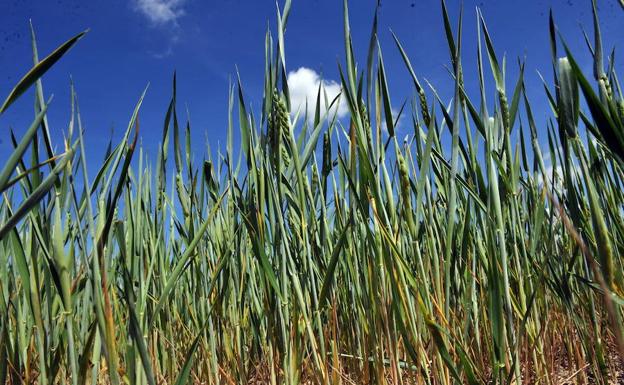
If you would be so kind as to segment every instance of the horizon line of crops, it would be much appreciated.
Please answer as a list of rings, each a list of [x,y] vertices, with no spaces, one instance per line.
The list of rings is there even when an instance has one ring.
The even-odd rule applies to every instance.
[[[239,383],[243,382],[348,384],[557,383],[558,359],[568,362],[570,379],[578,383],[615,381],[616,368],[624,355],[622,252],[624,248],[623,172],[624,152],[624,98],[616,72],[614,50],[605,58],[595,4],[592,0],[594,39],[584,35],[594,64],[592,77],[585,76],[557,30],[551,13],[549,29],[554,82],[543,84],[552,116],[539,128],[524,86],[524,62],[518,62],[518,78],[507,80],[505,58],[501,63],[481,12],[477,11],[477,74],[462,72],[463,10],[454,26],[441,0],[442,18],[450,57],[449,76],[455,90],[451,102],[441,100],[432,84],[421,82],[397,36],[393,36],[407,72],[403,73],[414,86],[414,96],[395,114],[381,48],[377,39],[377,11],[373,20],[365,68],[356,66],[346,0],[344,4],[344,62],[339,65],[342,93],[331,101],[320,84],[313,117],[291,110],[287,77],[284,34],[291,9],[290,0],[277,10],[277,36],[266,33],[264,93],[260,113],[250,110],[240,79],[229,89],[229,114],[226,150],[197,163],[191,155],[190,123],[178,119],[175,74],[157,159],[150,161],[137,146],[140,110],[147,88],[135,106],[121,142],[108,146],[105,159],[95,167],[85,152],[79,103],[72,84],[71,115],[60,152],[55,152],[46,115],[51,100],[46,99],[40,77],[87,33],[81,32],[40,61],[32,25],[33,66],[0,106],[0,116],[29,88],[34,87],[36,117],[20,138],[10,131],[14,148],[0,174],[0,383],[76,384]],[[401,143],[396,135],[396,123],[405,115],[414,135]],[[472,99],[463,86],[465,76],[479,77],[479,95]],[[344,100],[350,112],[347,124],[338,119],[335,107]],[[549,148],[544,153],[537,135],[546,135]],[[240,149],[234,150],[235,128],[240,130]],[[486,77],[494,79],[495,90],[485,89]]]

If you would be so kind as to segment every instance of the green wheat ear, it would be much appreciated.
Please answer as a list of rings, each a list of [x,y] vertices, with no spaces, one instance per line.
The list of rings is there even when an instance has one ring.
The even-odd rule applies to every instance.
[[[285,168],[289,167],[290,160],[290,156],[288,147],[291,130],[290,118],[286,104],[284,100],[275,88],[272,95],[273,100],[272,103],[271,119],[268,128],[268,139],[274,166],[277,170],[279,165]]]

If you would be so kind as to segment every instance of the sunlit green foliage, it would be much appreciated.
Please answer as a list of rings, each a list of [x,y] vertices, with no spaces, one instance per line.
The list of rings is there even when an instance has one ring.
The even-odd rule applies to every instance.
[[[4,101],[0,114],[30,88],[35,89],[37,115],[21,137],[13,136],[14,148],[0,174],[0,383],[78,384],[243,383],[379,383],[406,384],[557,383],[569,376],[580,383],[615,381],[614,370],[624,352],[622,319],[624,228],[624,102],[612,55],[605,62],[597,17],[590,49],[595,64],[593,76],[584,75],[551,21],[550,30],[554,84],[543,84],[553,113],[544,127],[537,127],[533,116],[548,109],[531,105],[524,88],[522,62],[516,79],[509,80],[483,18],[478,14],[478,74],[462,72],[462,17],[455,26],[442,2],[454,95],[451,102],[441,100],[433,87],[420,81],[397,37],[394,54],[401,55],[407,71],[397,74],[414,83],[414,98],[400,109],[409,140],[397,139],[397,121],[374,20],[365,71],[356,66],[345,0],[345,55],[341,66],[342,94],[327,104],[347,103],[351,117],[344,123],[317,103],[313,118],[291,110],[285,63],[284,36],[290,8],[289,0],[278,11],[277,39],[267,32],[264,98],[259,116],[252,113],[240,82],[230,88],[227,150],[196,164],[190,150],[190,125],[178,119],[175,75],[171,101],[165,115],[161,146],[156,162],[145,159],[138,143],[142,94],[120,143],[110,145],[103,163],[89,158],[84,149],[82,119],[73,89],[70,121],[62,144],[48,135],[46,98],[39,78],[85,34],[78,34],[40,62],[33,33],[34,66]],[[476,99],[464,89],[465,76],[478,77],[481,87]],[[495,90],[485,89],[485,78],[493,77]],[[234,149],[234,135],[240,135],[240,150]],[[328,98],[321,86],[316,101]]]

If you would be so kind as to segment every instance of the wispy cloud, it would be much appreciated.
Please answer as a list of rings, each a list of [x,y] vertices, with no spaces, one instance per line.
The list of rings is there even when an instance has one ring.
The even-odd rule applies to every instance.
[[[173,53],[173,46],[177,40],[173,39],[172,39],[164,50],[158,51],[150,51],[150,54],[156,59],[163,59],[172,55]]]
[[[408,113],[404,108],[399,117],[399,112],[400,110],[392,106],[391,110],[392,118],[395,132],[400,130],[403,126],[403,124],[405,120],[405,118]],[[381,127],[382,131],[386,133],[388,132],[388,128],[384,117],[381,123]]]
[[[329,105],[333,100],[341,91],[340,85],[336,81],[322,79],[320,75],[314,70],[304,67],[288,73],[287,78],[289,89],[292,113],[296,113],[300,109],[301,117],[306,111],[306,102],[307,104],[307,112],[310,119],[314,118],[319,87],[322,83],[321,106],[321,114],[328,110]],[[337,115],[340,119],[348,114],[348,108],[344,99],[345,98],[341,98],[340,103],[335,103],[329,110],[330,117],[337,113]],[[323,93],[327,93],[327,103],[326,101]]]
[[[545,151],[543,154],[543,160],[545,171],[546,176],[549,183],[554,186],[554,188],[561,191],[563,188],[563,180],[564,176],[562,164],[554,164],[557,163],[553,161],[552,156],[550,151]],[[571,164],[570,172],[573,176],[577,176],[580,171],[579,166],[577,162],[573,160]],[[544,185],[544,179],[541,173],[537,177],[538,185]],[[557,146],[557,151],[562,152],[563,150],[561,146]]]
[[[131,0],[132,7],[138,13],[147,19],[152,25],[152,27],[160,29],[165,37],[158,40],[158,47],[154,50],[149,50],[149,54],[158,60],[173,55],[174,47],[180,39],[182,29],[178,21],[186,12],[184,8],[188,0]]]
[[[161,25],[164,24],[176,24],[178,19],[183,16],[185,13],[183,6],[187,0],[133,0],[135,9],[149,19],[152,23]]]

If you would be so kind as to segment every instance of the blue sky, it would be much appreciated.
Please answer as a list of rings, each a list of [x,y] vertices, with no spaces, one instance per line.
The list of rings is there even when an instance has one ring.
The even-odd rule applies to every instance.
[[[206,152],[204,145],[207,137],[214,151],[220,141],[223,149],[226,135],[228,82],[238,66],[247,99],[254,107],[260,106],[264,67],[264,36],[268,25],[274,32],[276,21],[275,1],[269,0],[92,0],[4,0],[0,6],[0,98],[4,98],[19,79],[32,65],[27,21],[31,18],[37,34],[40,56],[44,56],[77,32],[90,28],[90,32],[44,77],[44,92],[55,96],[49,115],[54,143],[61,149],[61,131],[66,129],[69,119],[69,76],[73,77],[79,98],[90,161],[99,164],[108,138],[119,139],[142,89],[150,83],[141,115],[141,134],[143,146],[153,159],[160,140],[164,115],[171,93],[172,72],[177,70],[179,110],[183,119],[187,106],[190,113],[195,160],[201,159]],[[463,62],[469,89],[475,85],[476,6],[482,10],[499,56],[507,55],[508,89],[514,87],[517,57],[526,58],[526,81],[530,98],[537,103],[536,115],[543,117],[548,113],[537,69],[548,79],[551,73],[548,34],[548,10],[553,7],[557,24],[582,66],[590,71],[590,59],[581,34],[580,23],[591,33],[591,6],[589,0],[480,0],[465,0]],[[444,66],[449,63],[439,0],[384,0],[380,9],[379,36],[384,55],[393,103],[398,107],[414,92],[404,66],[391,38],[390,29],[398,35],[410,57],[417,76],[431,81],[446,102],[451,98],[452,83]],[[300,99],[313,92],[320,75],[331,85],[338,79],[337,62],[344,63],[342,0],[294,0],[286,36],[286,64]],[[33,118],[33,91],[25,95],[0,118],[0,160],[7,156],[10,149],[7,132],[10,126],[20,135]],[[352,30],[358,63],[364,67],[375,0],[351,0],[350,5]],[[598,0],[606,50],[624,33],[624,12],[615,0]],[[451,15],[456,21],[460,2],[447,0]],[[412,131],[405,126],[399,134],[408,134]]]

